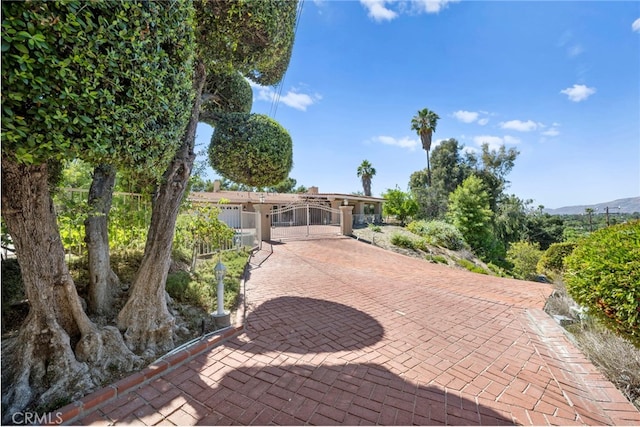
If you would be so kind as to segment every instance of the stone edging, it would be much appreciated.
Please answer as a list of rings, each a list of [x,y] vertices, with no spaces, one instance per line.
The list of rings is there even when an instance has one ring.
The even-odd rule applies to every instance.
[[[104,405],[150,381],[161,375],[170,371],[210,349],[219,345],[243,332],[246,317],[245,290],[245,284],[250,260],[253,255],[253,250],[248,259],[241,279],[238,308],[235,314],[233,326],[207,338],[203,338],[189,346],[165,358],[159,360],[141,370],[110,385],[93,392],[76,401],[50,413],[47,419],[52,421],[51,425],[67,425],[86,416],[93,411]]]

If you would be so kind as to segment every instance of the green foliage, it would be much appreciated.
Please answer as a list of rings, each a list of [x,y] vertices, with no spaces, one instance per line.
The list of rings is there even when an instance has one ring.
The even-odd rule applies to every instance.
[[[464,259],[458,259],[457,258],[456,263],[469,271],[476,273],[488,275],[488,272],[483,268],[468,260]]]
[[[575,242],[564,242],[560,243],[554,243],[550,245],[548,249],[544,252],[537,265],[537,270],[539,273],[546,274],[562,273],[565,268],[564,262],[566,257],[571,254],[577,245]]]
[[[231,73],[208,73],[207,78],[206,85],[203,91],[203,101],[201,106],[200,121],[207,123],[215,127],[218,118],[221,114],[237,112],[240,113],[250,113],[253,101],[253,91],[248,81],[240,74],[236,72]]]
[[[427,254],[426,259],[435,263],[444,264],[448,264],[447,258],[441,255],[428,255]]]
[[[640,345],[640,220],[625,224],[621,224],[596,231],[579,243],[572,253],[565,260],[566,272],[564,277],[569,294],[580,304],[589,308],[589,312],[597,316],[611,329],[625,336],[637,346]]]
[[[231,113],[221,117],[213,134],[209,151],[209,157],[212,167],[225,177],[233,181],[244,184],[261,187],[277,184],[287,177],[293,165],[292,154],[292,141],[290,136],[284,128],[268,116],[257,114],[251,114]]]
[[[111,163],[155,172],[158,176],[172,155],[184,130],[192,97],[192,62],[194,50],[193,9],[187,0],[178,0],[170,2],[2,2],[2,152],[14,161],[30,164],[53,159],[59,160],[81,158],[94,163]]]
[[[112,251],[142,249],[145,243],[150,219],[150,202],[146,197],[135,194],[114,193],[113,199],[108,221],[109,245]],[[57,221],[61,240],[67,254],[82,255],[85,251],[85,230],[84,223],[89,213],[87,198],[88,191],[77,191],[61,190],[56,192],[54,199],[57,215]]]
[[[384,215],[394,216],[404,225],[407,219],[415,215],[418,210],[418,206],[415,200],[410,193],[405,193],[397,188],[395,189],[388,189],[387,192],[382,194],[382,196],[385,200],[383,207],[383,211]]]
[[[420,136],[424,150],[429,151],[431,146],[432,133],[436,131],[437,124],[439,117],[436,113],[426,108],[418,111],[416,115],[412,118],[411,125],[411,129],[416,131],[416,133]]]
[[[533,243],[522,241],[513,243],[507,251],[507,260],[513,264],[513,273],[515,278],[526,280],[533,280],[536,276],[536,268],[538,263],[542,256],[542,252],[537,243]]]
[[[214,267],[217,262],[217,258],[203,262],[197,273],[191,273],[180,271],[169,274],[166,284],[166,289],[170,296],[178,302],[194,305],[209,311],[213,311],[217,305],[216,287],[217,283],[214,272]],[[248,255],[246,251],[228,251],[222,253],[222,261],[227,269],[227,273],[224,280],[225,287],[224,300],[225,309],[229,310],[235,308],[240,289],[240,283]]]
[[[391,237],[390,241],[392,245],[400,247],[407,249],[416,250],[416,241],[408,236],[400,233],[394,233]]]
[[[428,243],[432,245],[443,247],[453,250],[459,250],[464,248],[466,244],[462,235],[456,227],[442,221],[423,221],[414,221],[408,224],[407,229],[413,233],[425,238]]]
[[[204,60],[209,69],[218,72],[228,72],[233,68],[248,78],[262,85],[273,85],[281,80],[288,66],[294,42],[298,1],[266,0],[258,1],[236,0],[226,1],[200,1],[195,3],[198,26],[196,36],[198,47],[198,56]]]
[[[367,225],[367,228],[374,232],[375,232],[379,233],[383,231],[382,230],[380,226],[372,223],[371,223]]]
[[[493,239],[491,232],[491,225],[492,213],[489,207],[489,197],[481,180],[474,176],[470,176],[449,196],[449,206],[447,216],[448,220],[461,232],[466,242],[476,251],[485,256],[490,252]]]
[[[361,179],[365,196],[371,196],[371,181],[372,177],[376,174],[376,170],[368,160],[363,160],[363,162],[358,166],[357,171],[357,176]]]
[[[542,250],[548,249],[551,244],[563,241],[564,229],[564,221],[562,217],[550,215],[546,213],[542,213],[538,211],[534,211],[527,215],[523,232],[523,239],[533,242],[538,242]]]
[[[190,249],[192,254],[191,260],[192,270],[195,269],[198,244],[207,244],[213,249],[220,249],[234,237],[234,230],[218,219],[220,211],[216,206],[210,205],[197,205],[192,207],[186,213],[179,216],[176,225],[176,232],[174,238],[174,245],[180,247],[185,247]]]

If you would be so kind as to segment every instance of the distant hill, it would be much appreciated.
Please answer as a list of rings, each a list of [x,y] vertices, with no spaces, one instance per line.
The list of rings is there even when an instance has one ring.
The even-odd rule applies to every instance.
[[[610,214],[623,213],[630,213],[640,212],[640,197],[633,197],[629,198],[620,199],[608,202],[589,205],[568,206],[555,209],[544,209],[544,212],[554,215],[572,215],[585,213],[585,208],[592,208],[596,214],[604,214],[608,206]]]

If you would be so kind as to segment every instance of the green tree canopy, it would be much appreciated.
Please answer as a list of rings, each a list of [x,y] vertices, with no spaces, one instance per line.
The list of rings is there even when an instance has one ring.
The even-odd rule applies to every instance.
[[[239,73],[233,72],[231,73],[209,73],[207,76],[206,85],[203,91],[203,101],[201,106],[200,121],[204,122],[215,127],[216,123],[216,118],[222,114],[235,112],[242,113],[250,113],[253,101],[253,92],[249,82]]]
[[[490,243],[491,237],[491,225],[492,213],[489,207],[489,197],[482,181],[477,176],[469,176],[449,197],[449,204],[447,216],[448,220],[462,233],[466,241],[474,250],[486,253]]]
[[[221,117],[213,134],[209,151],[209,156],[212,167],[225,177],[233,181],[251,186],[262,187],[274,185],[286,179],[293,165],[292,158],[292,141],[287,131],[274,120],[265,115],[233,113]]]
[[[187,120],[192,96],[192,63],[194,51],[193,8],[188,7],[188,2],[181,0],[173,3],[151,2],[143,4],[128,2],[6,2],[2,4],[2,77],[3,97],[2,120],[2,152],[20,163],[35,164],[54,158],[59,160],[81,158],[95,164],[107,163],[160,172],[174,153]]]
[[[383,207],[383,211],[384,215],[395,216],[397,220],[399,220],[404,227],[407,219],[415,215],[418,211],[418,206],[415,200],[410,193],[404,192],[397,188],[395,189],[389,189],[381,195],[385,200]]]

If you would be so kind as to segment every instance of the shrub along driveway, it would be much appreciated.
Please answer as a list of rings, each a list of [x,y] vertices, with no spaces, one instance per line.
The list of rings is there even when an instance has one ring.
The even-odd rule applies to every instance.
[[[550,424],[639,425],[640,413],[583,356],[541,308],[552,289],[543,284],[490,277],[462,271],[399,255],[345,237],[273,244],[273,254],[264,249],[255,256],[246,285],[247,316],[243,333],[134,389],[75,422],[85,424],[96,422],[193,425],[232,424],[349,424],[545,425]]]

